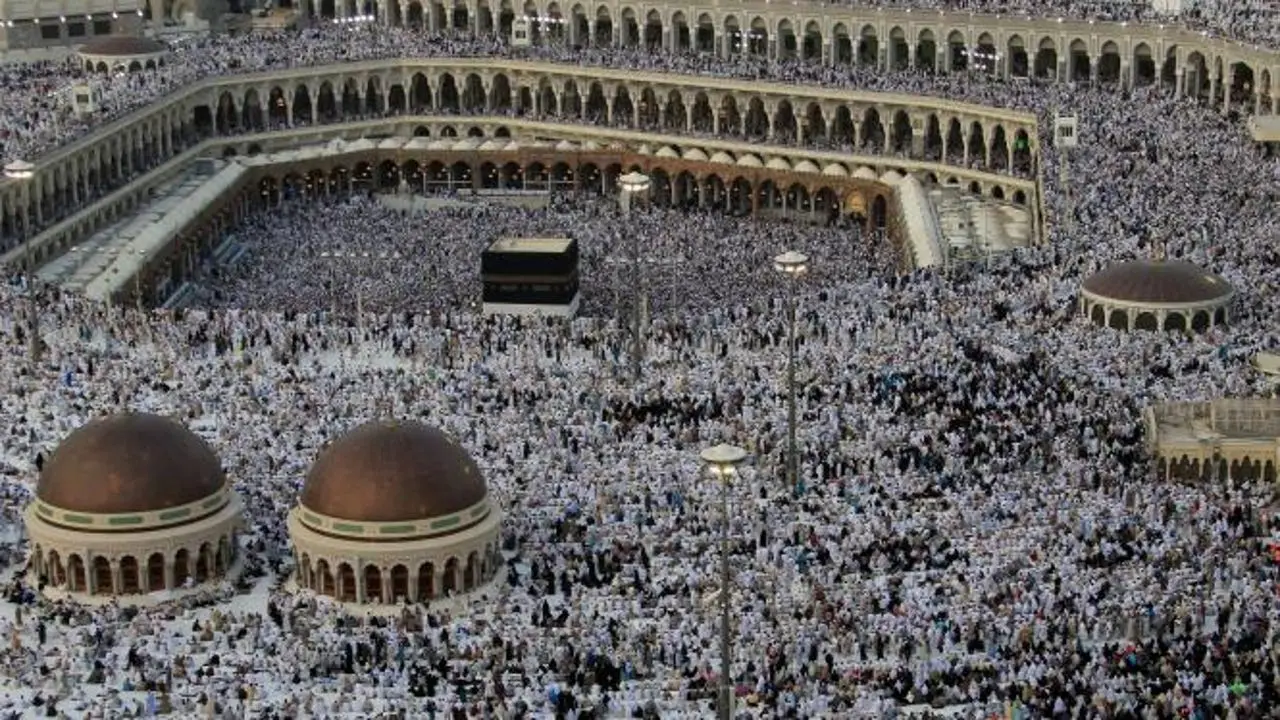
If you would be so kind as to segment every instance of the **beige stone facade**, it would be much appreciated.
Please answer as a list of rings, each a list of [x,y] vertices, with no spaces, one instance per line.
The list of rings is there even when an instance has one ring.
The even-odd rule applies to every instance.
[[[45,587],[65,591],[73,597],[114,596],[127,603],[130,597],[165,590],[177,590],[223,577],[236,560],[242,509],[240,498],[227,486],[217,494],[187,505],[153,512],[103,515],[63,510],[37,499],[25,509],[24,520],[32,548],[32,573]]]
[[[482,502],[453,515],[414,522],[356,522],[325,516],[300,506],[289,513],[288,528],[294,545],[297,586],[345,602],[361,604],[399,604],[405,602],[424,602],[474,590],[490,581],[502,563],[499,553],[501,510],[486,497]]]
[[[1229,398],[1206,402],[1172,403],[1153,406],[1144,412],[1148,445],[1155,456],[1160,476],[1169,479],[1194,480],[1263,480],[1275,483],[1280,462],[1280,398]]]

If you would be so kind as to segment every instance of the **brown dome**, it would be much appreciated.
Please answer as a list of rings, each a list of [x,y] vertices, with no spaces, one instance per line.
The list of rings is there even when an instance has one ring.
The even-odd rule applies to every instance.
[[[85,55],[102,56],[120,56],[124,57],[157,54],[165,51],[166,47],[163,43],[149,38],[143,37],[115,35],[111,35],[86,41],[81,47],[78,52]]]
[[[1087,278],[1082,285],[1084,290],[1099,297],[1123,302],[1159,304],[1183,304],[1210,303],[1226,299],[1234,292],[1228,281],[1193,264],[1181,261],[1130,261],[1113,265]]]
[[[94,420],[75,430],[63,440],[45,463],[37,485],[36,497],[48,504],[68,511],[97,514],[119,514],[157,511],[190,504],[211,496],[223,488],[225,477],[219,459],[205,442],[177,421],[151,414],[127,413]]]
[[[416,422],[378,421],[365,424],[341,436],[322,451],[309,472],[300,499],[301,506],[318,513],[346,520],[374,522],[415,521],[454,514],[483,500],[488,492],[482,475],[469,454],[451,438],[439,430]]]

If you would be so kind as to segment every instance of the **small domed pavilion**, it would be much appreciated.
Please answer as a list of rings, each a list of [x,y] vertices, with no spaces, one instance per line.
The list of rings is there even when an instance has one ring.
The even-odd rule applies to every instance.
[[[222,577],[235,560],[238,534],[242,521],[242,504],[226,478],[219,459],[203,440],[175,420],[146,413],[125,413],[91,421],[65,437],[43,466],[34,498],[23,515],[32,546],[32,572],[47,586],[78,595],[128,596],[181,588]]]
[[[1228,321],[1229,305],[1235,292],[1228,280],[1188,262],[1135,260],[1115,264],[1086,278],[1082,284],[1080,296],[1080,310],[1097,325],[1121,329],[1192,331],[1201,332]]]
[[[455,440],[439,430],[416,422],[378,421],[362,425],[335,440],[320,452],[307,477],[297,507],[289,513],[288,524],[297,557],[297,585],[348,603],[370,604],[427,601],[445,595],[470,591],[490,580],[500,564],[499,545],[501,511],[488,494],[486,483],[473,459]]]
[[[152,70],[164,65],[168,54],[167,46],[156,40],[141,36],[108,35],[90,39],[77,49],[77,54],[87,71],[102,73],[121,71],[137,72],[145,69]]]

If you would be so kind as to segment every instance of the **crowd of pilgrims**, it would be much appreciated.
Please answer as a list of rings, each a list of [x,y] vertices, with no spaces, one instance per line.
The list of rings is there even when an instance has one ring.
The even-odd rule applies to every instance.
[[[31,160],[109,120],[145,106],[168,93],[206,77],[352,61],[405,56],[490,56],[502,54],[536,59],[628,68],[649,67],[670,72],[692,72],[741,77],[760,77],[843,86],[938,95],[981,102],[990,99],[991,89],[972,86],[970,73],[958,73],[940,82],[930,73],[899,72],[885,73],[849,65],[825,66],[800,59],[776,60],[740,54],[728,59],[695,52],[668,54],[649,49],[581,48],[554,41],[527,48],[510,48],[506,39],[491,35],[473,36],[452,30],[439,33],[362,24],[318,24],[303,30],[263,31],[235,36],[188,36],[172,42],[168,62],[154,71],[103,74],[87,71],[76,58],[0,65],[0,84],[7,100],[0,108],[0,158]],[[1271,47],[1280,43],[1280,12],[1263,0],[1197,0],[1186,5],[1176,18],[1161,17],[1148,3],[1107,0],[913,0],[908,3],[888,2],[883,5],[1070,18],[1170,22]],[[88,118],[71,113],[68,95],[75,82],[91,81],[101,93],[100,110]],[[1044,110],[1052,105],[1030,101],[1030,108]]]
[[[1062,188],[1056,154],[1043,154],[1048,243],[943,273],[895,271],[900,254],[881,233],[643,208],[624,220],[606,198],[562,198],[543,211],[476,205],[405,218],[368,197],[288,202],[234,230],[249,255],[201,281],[202,307],[173,313],[98,306],[48,287],[0,290],[3,518],[12,525],[56,441],[93,416],[127,408],[177,415],[212,442],[247,505],[246,555],[262,586],[246,596],[228,584],[160,608],[83,607],[39,598],[12,541],[0,665],[0,718],[39,714],[104,717],[152,713],[231,717],[710,716],[719,665],[715,602],[720,489],[698,467],[698,449],[726,440],[748,447],[752,460],[730,488],[735,688],[743,714],[773,717],[890,717],[908,707],[967,717],[1067,718],[1268,717],[1278,706],[1276,568],[1264,550],[1278,508],[1271,488],[1247,483],[1175,484],[1154,477],[1140,414],[1148,403],[1267,393],[1247,362],[1256,350],[1277,347],[1279,166],[1252,151],[1236,121],[1162,91],[1047,87],[753,61],[585,51],[575,61],[913,91],[1023,108],[1075,107],[1083,146],[1072,154]],[[480,592],[375,618],[287,588],[291,555],[282,520],[321,444],[366,419],[416,417],[452,433],[474,454],[504,512],[504,570]],[[1242,293],[1230,325],[1196,336],[1099,330],[1078,317],[1073,303],[1080,278],[1114,260],[1152,256],[1156,251],[1219,271]],[[576,322],[485,320],[475,310],[477,253],[488,234],[523,228],[582,238],[586,308]],[[192,65],[118,78],[117,111],[202,74],[408,53],[472,53],[485,42],[361,28],[357,44],[327,28],[308,34],[192,41]],[[785,482],[787,289],[768,261],[787,248],[809,253],[813,270],[797,289],[799,483]],[[49,67],[5,70],[33,117],[8,113],[6,151],[26,156],[81,131],[46,112],[30,77],[57,84],[65,71]],[[629,310],[637,284],[651,302],[641,377],[628,373]],[[44,352],[33,366],[24,318],[36,303]],[[361,257],[333,261],[321,252],[348,249]]]

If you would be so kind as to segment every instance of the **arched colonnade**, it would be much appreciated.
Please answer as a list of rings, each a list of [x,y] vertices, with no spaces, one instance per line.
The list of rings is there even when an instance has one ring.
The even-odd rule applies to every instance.
[[[265,74],[255,79],[220,79],[146,113],[135,122],[79,140],[60,152],[63,159],[37,167],[35,177],[26,183],[0,182],[0,251],[74,212],[79,208],[209,136],[291,125],[295,127],[417,111],[444,115],[483,112],[534,117],[545,114],[549,120],[612,122],[658,132],[714,135],[753,142],[900,156],[1029,175],[1038,143],[1033,116],[930,98],[847,92],[780,84],[715,82],[729,89],[715,90],[705,77],[648,75],[589,68],[495,60],[376,61]]]
[[[204,542],[192,547],[165,548],[143,553],[137,552],[104,553],[78,548],[61,548],[38,544],[34,546],[32,556],[33,570],[45,586],[88,595],[131,595],[167,590],[181,590],[188,582],[201,583],[225,576],[237,556],[237,538],[235,532],[219,536],[216,542]]]
[[[314,557],[308,552],[296,552],[296,580],[298,587],[344,602],[366,604],[398,604],[406,602],[425,602],[477,589],[491,579],[502,564],[496,543],[490,543],[481,551],[473,551],[462,557],[405,558],[374,563],[346,557]]]
[[[1127,88],[1162,82],[1224,108],[1250,106],[1254,112],[1277,112],[1279,89],[1274,85],[1280,64],[1276,52],[1196,34],[1171,25],[1100,22],[1006,16],[832,8],[826,4],[792,3],[783,8],[765,3],[744,3],[722,8],[697,8],[676,3],[584,2],[487,0],[302,0],[303,13],[323,20],[368,15],[387,25],[440,32],[447,29],[508,37],[517,14],[528,19],[533,43],[711,53],[724,57],[743,55],[890,70],[920,70],[943,73],[976,72],[1015,78],[1120,84]]]
[[[193,108],[193,123],[222,135],[376,117],[431,114],[535,117],[681,135],[699,135],[782,145],[899,156],[1027,177],[1034,174],[1034,156],[1038,143],[1035,117],[1022,113],[992,111],[962,104],[903,97],[834,92],[764,84],[725,83],[721,88],[695,78],[666,76],[593,78],[558,72],[459,71],[446,66],[432,66],[409,73],[356,73],[243,87],[221,87],[207,105]]]
[[[135,304],[155,305],[166,293],[191,277],[195,269],[216,252],[223,237],[251,213],[284,202],[331,194],[396,190],[402,188],[423,193],[481,191],[490,188],[544,189],[553,192],[612,193],[624,169],[649,173],[652,177],[651,201],[662,206],[710,209],[742,215],[758,213],[820,223],[838,219],[862,223],[865,229],[885,228],[894,236],[890,188],[851,173],[839,166],[828,167],[825,173],[738,166],[676,157],[660,157],[604,151],[465,151],[377,150],[255,167],[241,184],[211,202],[205,216],[181,229],[177,239],[152,257],[139,281],[122,283],[117,302]]]

